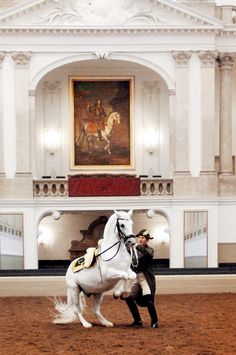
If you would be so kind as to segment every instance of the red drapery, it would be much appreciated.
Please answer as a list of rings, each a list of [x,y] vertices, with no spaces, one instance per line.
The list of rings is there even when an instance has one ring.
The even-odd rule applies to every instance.
[[[116,176],[90,176],[69,176],[68,181],[68,189],[69,197],[95,196],[140,196],[140,180],[138,177],[122,175]]]

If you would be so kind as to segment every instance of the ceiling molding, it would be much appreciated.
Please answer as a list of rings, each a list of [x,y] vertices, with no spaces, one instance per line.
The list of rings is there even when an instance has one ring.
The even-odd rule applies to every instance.
[[[136,28],[132,27],[124,28],[113,28],[109,27],[99,28],[87,28],[55,27],[51,28],[47,27],[15,27],[4,27],[0,26],[0,33],[5,34],[49,34],[60,35],[95,34],[113,34],[111,35],[120,34],[125,34],[123,35],[132,34],[174,34],[172,33],[181,34],[219,34],[223,32],[220,28],[205,27],[168,27],[153,27],[149,28],[141,27],[143,28],[138,27]],[[235,31],[225,31],[224,34],[232,34],[236,33],[236,28]]]

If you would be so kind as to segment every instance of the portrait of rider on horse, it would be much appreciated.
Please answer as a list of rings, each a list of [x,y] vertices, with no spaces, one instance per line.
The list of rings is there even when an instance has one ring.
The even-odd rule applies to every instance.
[[[98,98],[95,103],[94,105],[88,105],[87,109],[89,114],[88,117],[88,121],[90,121],[94,123],[98,134],[99,139],[101,140],[101,131],[104,130],[105,126],[105,120],[107,116],[105,109],[102,103],[102,100]]]

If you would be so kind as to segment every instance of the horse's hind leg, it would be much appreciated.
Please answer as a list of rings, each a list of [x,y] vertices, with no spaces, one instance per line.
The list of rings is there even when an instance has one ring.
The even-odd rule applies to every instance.
[[[80,303],[80,293],[77,285],[73,287],[71,287],[71,292],[73,303],[74,312],[79,319],[81,323],[85,328],[89,328],[92,327],[92,324],[86,321],[84,317],[83,316]]]
[[[103,293],[99,294],[96,294],[94,295],[93,310],[94,313],[97,317],[100,322],[107,327],[113,327],[113,323],[112,323],[105,319],[103,315],[101,314],[100,309],[100,305],[102,301],[103,297]]]

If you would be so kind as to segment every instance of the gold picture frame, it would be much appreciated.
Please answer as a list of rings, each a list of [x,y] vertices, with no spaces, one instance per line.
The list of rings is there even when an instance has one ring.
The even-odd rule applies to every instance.
[[[134,81],[133,77],[128,76],[110,77],[105,76],[99,77],[80,77],[74,76],[69,78],[71,105],[72,121],[71,158],[71,169],[75,170],[114,169],[133,169],[133,164],[131,115],[132,109],[132,96]]]

